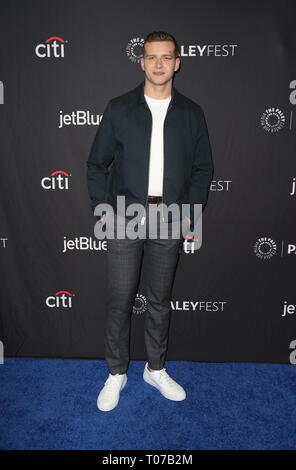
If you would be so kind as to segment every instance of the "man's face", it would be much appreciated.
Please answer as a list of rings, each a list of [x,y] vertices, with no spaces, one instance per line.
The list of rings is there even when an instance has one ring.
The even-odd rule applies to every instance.
[[[141,67],[145,74],[147,80],[156,85],[163,85],[172,79],[174,74],[178,69],[180,65],[180,58],[175,58],[174,51],[174,43],[171,41],[154,41],[145,45],[146,54],[144,58],[141,58]]]

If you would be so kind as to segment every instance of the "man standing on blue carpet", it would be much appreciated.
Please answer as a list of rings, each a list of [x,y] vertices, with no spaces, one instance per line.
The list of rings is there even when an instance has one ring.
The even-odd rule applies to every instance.
[[[180,401],[186,398],[186,390],[169,376],[164,366],[167,351],[171,310],[171,295],[177,264],[186,233],[195,227],[207,202],[209,189],[213,174],[212,154],[205,117],[201,106],[179,92],[172,84],[174,73],[180,68],[180,50],[175,38],[166,32],[152,32],[145,38],[141,67],[145,75],[145,80],[132,90],[109,101],[95,137],[87,163],[87,179],[92,208],[100,218],[96,225],[97,231],[101,235],[106,227],[105,235],[108,240],[107,258],[108,274],[108,294],[105,330],[105,354],[109,375],[97,399],[98,409],[108,412],[117,406],[121,391],[127,383],[127,372],[129,361],[130,333],[131,316],[139,282],[143,253],[146,258],[146,290],[147,309],[145,313],[145,330],[144,334],[147,358],[142,378],[169,400]],[[136,226],[138,230],[136,239],[131,233]],[[135,226],[134,221],[135,207],[138,215]],[[125,229],[124,236],[119,234],[120,227]],[[128,207],[123,209],[122,197]],[[163,226],[167,230],[163,238]]]

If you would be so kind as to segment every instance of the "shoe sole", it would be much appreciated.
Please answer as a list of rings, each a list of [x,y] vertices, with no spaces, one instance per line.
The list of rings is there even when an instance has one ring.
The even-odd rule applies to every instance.
[[[111,407],[105,407],[99,406],[98,401],[97,399],[97,408],[102,411],[110,411],[115,408],[118,404],[120,396],[120,392],[122,391],[125,386],[127,382],[127,376],[125,376],[124,380],[121,386],[118,399],[116,403]]]
[[[173,396],[163,391],[152,381],[151,380],[148,374],[144,370],[143,377],[144,381],[154,387],[166,398],[173,401],[183,401],[186,397],[186,393],[184,397],[179,398],[175,396]]]

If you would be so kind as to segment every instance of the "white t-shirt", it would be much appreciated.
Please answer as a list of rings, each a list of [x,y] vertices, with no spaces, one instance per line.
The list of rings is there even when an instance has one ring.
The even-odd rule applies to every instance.
[[[148,195],[163,196],[163,145],[164,147],[163,138],[163,127],[164,121],[171,97],[171,96],[166,99],[159,100],[151,98],[144,94],[146,100],[152,114],[152,128],[150,152],[149,177]]]

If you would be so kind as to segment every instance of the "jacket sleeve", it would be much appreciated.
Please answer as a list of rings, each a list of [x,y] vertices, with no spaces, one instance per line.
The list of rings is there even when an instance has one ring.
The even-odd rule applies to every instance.
[[[108,170],[107,166],[113,161],[116,145],[116,141],[112,125],[111,108],[111,101],[109,101],[104,111],[103,116],[95,136],[87,162],[87,178],[88,190],[90,197],[92,210],[100,203],[105,202],[105,195],[107,182]]]
[[[200,108],[201,112],[199,120],[199,127],[195,149],[194,154],[194,158],[189,189],[190,217],[192,224],[196,223],[202,211],[206,206],[210,184],[212,179],[214,170],[212,156],[211,147],[208,132],[205,116],[202,108]],[[202,204],[201,210],[198,210],[194,219],[194,204]]]

